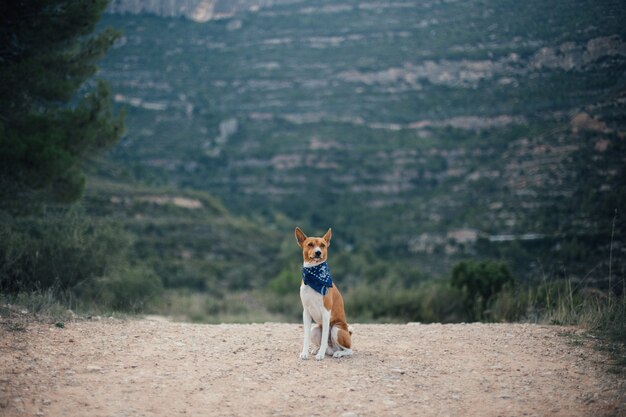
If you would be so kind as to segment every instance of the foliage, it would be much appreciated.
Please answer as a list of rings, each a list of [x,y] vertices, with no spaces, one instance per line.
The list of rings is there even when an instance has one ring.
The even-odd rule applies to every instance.
[[[459,263],[453,268],[450,282],[453,287],[461,290],[464,294],[466,313],[471,320],[481,320],[488,305],[493,301],[495,296],[501,292],[507,285],[512,285],[514,281],[506,265],[502,263],[493,261],[464,261]]]
[[[30,0],[16,3],[3,3],[0,7],[0,78],[3,82],[0,86],[0,207],[17,213],[31,210],[30,205],[38,201],[75,202],[81,195],[86,181],[80,165],[85,158],[116,143],[121,136],[123,128],[123,116],[114,116],[111,106],[109,89],[104,82],[99,82],[93,91],[76,95],[80,88],[97,70],[95,62],[100,59],[120,34],[109,28],[96,35],[91,35],[108,1]]]
[[[106,275],[125,259],[126,251],[130,245],[130,237],[114,224],[88,217],[78,208],[48,211],[44,219],[37,217],[21,217],[14,220],[5,215],[0,226],[0,292],[11,292],[54,289],[61,291],[70,290],[82,282]]]
[[[127,255],[131,264],[148,266],[160,279],[166,289],[198,291],[220,297],[229,292],[263,287],[277,274],[283,264],[276,254],[280,251],[279,234],[240,217],[234,217],[212,196],[204,192],[167,188],[147,187],[134,184],[119,184],[106,181],[94,180],[87,188],[82,202],[94,217],[118,222],[133,239]]]
[[[107,162],[119,166],[124,174],[109,179],[204,190],[223,200],[228,210],[238,216],[254,217],[265,225],[287,232],[296,224],[311,229],[336,228],[347,257],[365,259],[367,266],[346,268],[350,283],[369,282],[384,274],[402,275],[409,267],[431,276],[445,276],[456,262],[470,258],[505,260],[521,281],[540,273],[540,263],[554,271],[566,264],[569,274],[579,277],[603,259],[606,245],[594,238],[602,228],[598,221],[622,206],[624,191],[619,181],[626,163],[622,140],[624,105],[619,98],[624,86],[625,57],[601,43],[623,44],[625,9],[614,2],[575,1],[565,6],[532,1],[411,3],[410,7],[362,8],[356,0],[327,2],[342,5],[342,13],[301,14],[299,4],[274,5],[280,13],[238,13],[241,28],[230,31],[223,20],[200,23],[144,15],[107,15],[104,22],[124,28],[126,36],[103,62],[102,76],[109,80],[129,107],[128,134],[121,147],[114,150]],[[448,234],[461,229],[474,229],[495,254],[483,252],[472,243],[449,242]],[[607,129],[573,132],[570,118],[580,111],[607,125]],[[492,236],[534,234],[544,236],[531,242],[489,241]],[[411,243],[427,233],[443,240],[427,250],[417,250]],[[540,63],[544,47],[554,51],[555,56]],[[609,140],[607,151],[595,150],[597,141]],[[288,228],[276,218],[291,218]],[[222,135],[235,120],[236,129]],[[489,120],[505,120],[502,126]]]
[[[166,290],[160,302],[152,306],[149,311],[153,311],[159,314],[163,314],[178,320],[206,323],[226,323],[231,322],[246,323],[285,320],[284,316],[273,313],[264,308],[265,304],[264,299],[265,295],[257,291],[245,291],[233,292],[220,296],[205,293],[193,292],[182,290]],[[292,319],[288,321],[296,321]]]
[[[16,219],[5,217],[0,228],[0,292],[7,294],[39,293],[57,297],[62,302],[68,302],[70,308],[83,307],[91,305],[112,310],[139,311],[145,308],[147,304],[159,298],[163,285],[160,278],[146,265],[132,266],[132,237],[117,224],[88,217],[80,207],[48,211],[45,218],[22,216]]]
[[[362,286],[346,291],[346,307],[347,313],[351,320],[360,321],[405,322],[409,321],[424,322],[456,322],[464,320],[461,293],[457,290],[442,282],[430,282],[407,288],[403,288]]]
[[[102,308],[109,309],[113,311],[123,311],[140,312],[145,311],[156,302],[160,300],[163,292],[163,285],[159,277],[150,269],[144,266],[121,268],[104,276],[91,280],[81,282],[74,290],[81,303],[87,304],[92,303]]]
[[[74,311],[69,310],[75,306],[60,300],[59,293],[51,289],[47,290],[42,290],[23,292],[17,294],[13,293],[0,292],[0,311],[3,317],[11,319],[17,319],[18,322],[23,321],[28,321],[32,316],[47,321],[54,321],[60,319],[70,319]]]
[[[269,281],[268,286],[269,290],[281,296],[285,296],[293,293],[299,288],[301,281],[301,276],[296,269],[287,269],[282,271],[275,277]]]
[[[279,13],[243,13],[238,30],[229,30],[223,20],[200,23],[146,16],[104,16],[104,22],[125,28],[126,38],[109,29],[91,35],[106,1],[31,1],[0,5],[0,208],[23,217],[2,217],[0,252],[1,291],[48,291],[115,309],[159,311],[200,321],[279,317],[299,321],[299,255],[291,234],[295,223],[311,231],[335,227],[330,269],[342,287],[350,320],[447,322],[525,320],[583,324],[595,309],[606,314],[605,300],[586,298],[585,289],[620,295],[614,284],[624,269],[621,251],[625,223],[616,217],[613,283],[603,273],[586,280],[589,269],[606,270],[611,216],[624,207],[624,102],[624,55],[616,52],[572,69],[532,63],[543,46],[554,49],[558,59],[569,50],[583,51],[596,40],[624,39],[624,7],[588,0],[547,6],[538,1],[486,3],[480,1],[416,3],[410,7],[363,8],[356,0],[341,3],[347,10],[316,19],[300,12],[301,4],[281,4]],[[121,145],[93,164],[89,156],[116,143],[122,133],[122,118],[115,115],[106,85],[92,81],[97,60],[117,41],[102,63],[99,75],[113,83],[117,100],[129,103],[128,133]],[[84,192],[83,204],[89,216],[32,205],[35,201],[74,201]],[[587,111],[596,128],[575,130],[569,116]],[[476,242],[455,239],[458,230],[476,231]],[[468,66],[456,81],[454,65]],[[501,116],[510,123],[490,125]],[[524,233],[540,236],[525,241]],[[541,276],[559,277],[548,283]]]

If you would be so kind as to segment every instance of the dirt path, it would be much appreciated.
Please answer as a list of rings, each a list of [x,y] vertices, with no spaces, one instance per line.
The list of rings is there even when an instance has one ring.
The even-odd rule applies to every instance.
[[[592,340],[578,336],[575,329],[522,324],[394,325],[354,325],[355,356],[349,358],[301,361],[298,356],[301,346],[301,326],[295,324],[203,325],[146,320],[79,321],[60,328],[44,324],[28,324],[26,331],[0,329],[0,416],[100,416],[115,417],[148,416],[290,416],[294,415],[345,416],[588,416],[625,415],[624,382],[606,372],[606,358],[592,347]],[[562,336],[568,331],[575,336]]]

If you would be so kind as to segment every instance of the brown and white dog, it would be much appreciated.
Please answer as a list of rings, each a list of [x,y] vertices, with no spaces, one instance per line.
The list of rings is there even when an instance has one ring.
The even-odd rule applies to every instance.
[[[330,228],[323,237],[308,237],[296,226],[295,235],[298,245],[302,248],[303,260],[303,279],[300,289],[300,295],[303,307],[304,344],[300,355],[301,359],[307,359],[311,342],[319,348],[314,353],[317,360],[323,360],[326,354],[337,358],[352,355],[351,344],[351,330],[346,321],[343,299],[337,287],[333,284],[326,264],[332,233]],[[312,325],[313,320],[317,323]]]

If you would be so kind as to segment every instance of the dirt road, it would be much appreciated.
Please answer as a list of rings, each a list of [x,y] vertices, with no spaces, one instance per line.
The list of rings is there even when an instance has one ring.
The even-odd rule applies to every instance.
[[[354,357],[319,361],[299,359],[302,328],[298,324],[210,325],[172,323],[154,319],[124,321],[105,319],[98,321],[77,321],[60,328],[47,324],[29,323],[25,329],[0,329],[0,416],[96,416],[119,417],[147,416],[366,416],[592,416],[625,415],[624,381],[607,372],[606,358],[592,346],[594,342],[575,329],[524,324],[390,325],[354,324]]]

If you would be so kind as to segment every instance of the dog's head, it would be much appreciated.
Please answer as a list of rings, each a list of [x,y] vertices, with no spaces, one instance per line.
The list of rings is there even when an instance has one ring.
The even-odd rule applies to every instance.
[[[312,263],[314,264],[321,263],[327,260],[328,250],[330,244],[332,233],[330,227],[323,237],[307,237],[299,227],[296,227],[295,232],[295,236],[298,244],[302,249],[304,263]]]

